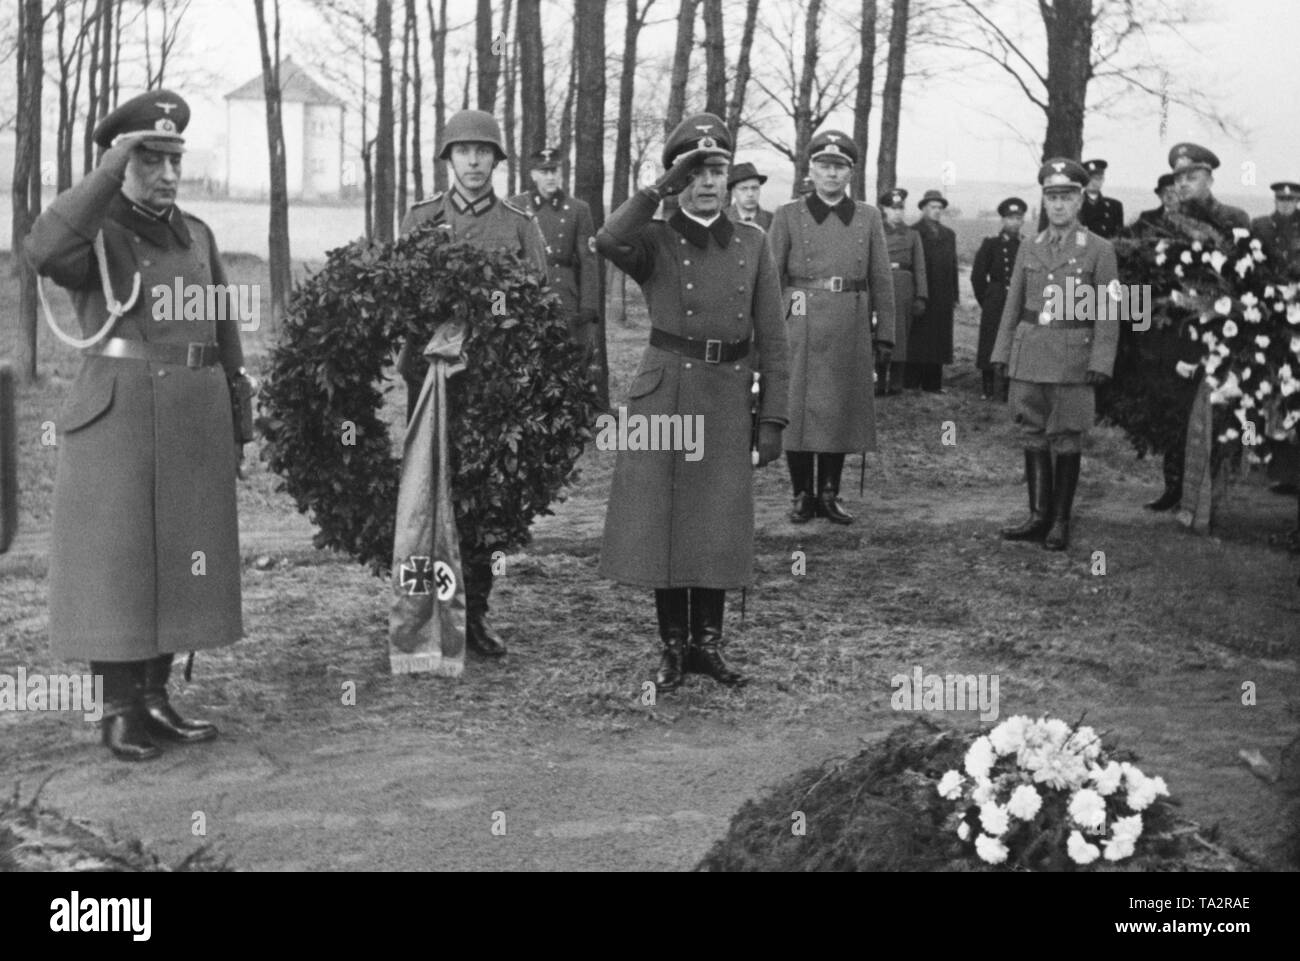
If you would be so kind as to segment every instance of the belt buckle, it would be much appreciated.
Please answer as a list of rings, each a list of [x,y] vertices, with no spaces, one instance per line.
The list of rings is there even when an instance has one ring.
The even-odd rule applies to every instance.
[[[186,367],[192,369],[197,369],[204,366],[205,344],[192,342],[187,344]]]
[[[840,276],[834,276],[829,279],[831,292],[843,292],[844,277]]]
[[[722,348],[722,341],[715,339],[708,339],[705,343],[705,352],[704,359],[706,363],[717,364],[721,362]]]

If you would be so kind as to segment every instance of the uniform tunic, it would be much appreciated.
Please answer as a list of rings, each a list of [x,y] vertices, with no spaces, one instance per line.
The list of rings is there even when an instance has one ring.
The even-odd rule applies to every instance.
[[[1167,218],[1165,208],[1162,206],[1140,212],[1138,218],[1126,229],[1130,237],[1137,238],[1168,235],[1172,233],[1174,229]]]
[[[589,205],[584,201],[569,196],[562,190],[558,190],[549,198],[543,198],[540,192],[522,193],[510,199],[512,205],[532,212],[543,235],[551,283],[563,302],[571,340],[585,343],[587,317],[584,312],[597,312],[600,306],[600,294],[598,264],[595,249],[593,221]]]
[[[885,223],[884,228],[892,273],[895,308],[895,341],[892,356],[892,363],[908,362],[908,348],[913,306],[917,297],[924,297],[928,292],[928,286],[924,253],[919,235],[910,225],[900,224],[893,226]]]
[[[889,255],[880,213],[874,207],[846,198],[831,209],[815,193],[777,209],[769,236],[775,261],[785,290],[787,328],[790,347],[790,423],[783,436],[784,450],[835,453],[876,449],[873,376],[874,364],[871,318],[877,316],[876,342],[892,345],[896,338],[896,315]],[[798,285],[800,277],[826,281],[835,277],[866,284],[866,290],[841,292]]]
[[[224,646],[242,636],[240,567],[236,507],[236,460],[229,380],[243,364],[236,310],[227,307],[222,320],[207,313],[207,285],[228,282],[208,225],[174,207],[161,219],[121,195],[121,171],[101,167],[56,199],[34,224],[25,246],[36,271],[69,290],[84,337],[97,332],[108,316],[92,242],[102,229],[111,287],[119,301],[129,297],[133,273],[140,272],[140,297],[108,336],[170,345],[217,344],[220,364],[194,368],[151,361],[97,356],[100,345],[89,348],[58,420],[59,458],[55,482],[50,570],[50,632],[54,652],[62,657],[134,662],[167,653]],[[171,311],[177,285],[202,285],[204,307],[190,313]]]
[[[1251,221],[1251,232],[1261,240],[1266,255],[1280,275],[1293,279],[1300,279],[1300,210],[1285,218],[1277,212]]]
[[[958,271],[955,233],[950,229],[928,218],[923,218],[913,226],[920,236],[925,256],[928,286],[927,304],[924,314],[913,321],[908,348],[908,362],[924,364],[951,364],[953,359],[953,337],[954,309],[958,301]]]
[[[621,582],[648,588],[698,587],[735,590],[753,582],[753,513],[750,404],[753,369],[762,375],[761,420],[785,424],[788,386],[787,351],[779,283],[765,233],[752,225],[733,225],[723,214],[707,229],[678,210],[667,220],[651,220],[657,202],[651,190],[638,191],[612,215],[597,235],[597,250],[642,287],[653,328],[694,340],[752,341],[751,353],[741,360],[714,364],[649,345],[627,394],[626,416],[677,415],[702,418],[702,458],[687,461],[684,451],[620,450],[617,456],[600,561],[600,574]]]
[[[1118,318],[1096,316],[1091,325],[1061,321],[1042,322],[1045,308],[1049,306],[1045,293],[1050,284],[1068,294],[1068,282],[1072,277],[1077,291],[1084,285],[1103,288],[1118,279],[1116,255],[1112,243],[1080,227],[1069,231],[1059,249],[1053,250],[1047,230],[1019,246],[991,362],[1008,364],[1013,412],[1030,445],[1045,446],[1048,439],[1070,439],[1090,429],[1095,419],[1094,388],[1085,382],[1088,371],[1111,375],[1120,331]]]
[[[998,235],[984,239],[974,259],[971,278],[976,299],[981,307],[981,314],[976,364],[978,369],[985,370],[991,366],[990,357],[997,334],[1006,300],[1007,288],[1021,241],[1020,235],[1000,231]]]
[[[1111,239],[1117,236],[1124,226],[1123,204],[1114,198],[1098,195],[1095,199],[1085,190],[1078,220],[1085,228],[1106,239]]]
[[[747,221],[738,207],[733,203],[726,211],[728,218],[736,223],[745,222],[752,222],[765,230],[770,230],[773,219],[773,213],[760,207],[755,213],[752,221]]]

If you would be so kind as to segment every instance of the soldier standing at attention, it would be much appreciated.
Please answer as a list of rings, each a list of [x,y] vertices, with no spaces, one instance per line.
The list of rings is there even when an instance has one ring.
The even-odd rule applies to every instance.
[[[754,555],[750,404],[755,352],[763,386],[758,417],[758,466],[779,458],[787,403],[787,352],[778,278],[765,232],[752,224],[735,224],[723,213],[731,142],[724,122],[707,112],[686,118],[667,138],[662,157],[666,173],[655,186],[640,189],[609,217],[597,236],[598,251],[642,286],[651,321],[650,341],[628,393],[628,417],[681,417],[702,425],[700,457],[681,450],[619,450],[605,526],[599,572],[609,579],[654,590],[662,654],[655,685],[661,690],[676,689],[687,673],[702,673],[729,687],[745,681],[722,657],[725,592],[752,584]],[[652,220],[662,198],[679,193],[680,205],[666,220]]]
[[[1087,160],[1083,165],[1089,176],[1089,180],[1084,192],[1083,204],[1080,215],[1080,222],[1085,228],[1106,239],[1112,239],[1118,235],[1124,225],[1123,203],[1115,199],[1103,196],[1101,192],[1104,185],[1108,163],[1101,159]]]
[[[1179,192],[1174,176],[1171,172],[1160,175],[1154,191],[1160,200],[1160,206],[1140,213],[1137,219],[1128,229],[1130,235],[1136,238],[1167,235],[1173,230],[1169,219],[1169,215],[1178,213],[1181,205]]]
[[[999,327],[1006,298],[1007,288],[1020,244],[1027,204],[1020,197],[1010,197],[1001,202],[996,210],[1002,219],[1001,229],[996,236],[985,238],[975,256],[972,269],[971,280],[976,299],[981,307],[981,314],[976,365],[981,372],[983,400],[998,396],[1004,403],[1008,398],[1009,382],[995,374],[990,358]]]
[[[412,206],[399,226],[402,237],[426,223],[446,227],[455,240],[514,253],[534,266],[545,283],[548,277],[546,243],[534,216],[528,209],[496,198],[491,181],[496,165],[506,158],[499,127],[493,115],[477,110],[463,110],[450,117],[443,130],[438,158],[449,163],[452,184],[449,190]],[[460,546],[466,599],[466,643],[482,656],[498,657],[506,653],[506,645],[487,623],[488,601],[492,586],[491,547],[462,542]],[[404,343],[396,363],[408,385],[408,416],[413,412],[424,379],[419,364],[422,348]],[[448,383],[448,406],[454,410],[457,402],[456,379]]]
[[[727,212],[728,217],[734,222],[754,223],[765,230],[770,229],[773,217],[772,213],[761,208],[760,203],[761,186],[768,180],[767,176],[758,173],[752,163],[741,163],[732,167],[728,180],[728,187],[732,197],[732,203]]]
[[[860,159],[851,136],[829,129],[815,135],[809,144],[810,166],[815,192],[777,208],[770,234],[773,255],[785,289],[791,361],[790,424],[783,437],[795,499],[790,521],[801,524],[820,514],[836,524],[851,524],[854,518],[839,503],[840,478],[846,452],[876,450],[873,374],[876,359],[887,366],[894,342],[896,317],[889,255],[880,214],[873,206],[851,200],[846,191],[852,167]],[[878,322],[873,335],[872,314]]]
[[[900,393],[907,356],[908,336],[913,319],[924,314],[928,289],[924,252],[919,235],[905,220],[905,201],[908,195],[907,189],[896,188],[880,195],[879,202],[884,218],[884,227],[894,287],[896,314],[894,349],[890,363],[877,363],[876,396]]]
[[[1049,226],[1032,241],[1020,244],[992,357],[997,373],[1011,377],[1010,404],[1023,434],[1030,517],[1024,524],[1001,531],[1005,540],[1040,540],[1048,550],[1064,550],[1069,544],[1071,513],[1081,465],[1081,437],[1095,422],[1095,386],[1110,380],[1119,336],[1118,319],[1075,317],[1072,303],[1065,301],[1068,279],[1074,279],[1076,291],[1087,284],[1100,297],[1118,277],[1114,246],[1079,224],[1082,188],[1088,181],[1087,171],[1075,161],[1056,157],[1043,164],[1038,176]]]
[[[1291,280],[1300,279],[1300,212],[1297,207],[1300,202],[1300,183],[1282,181],[1272,184],[1270,188],[1274,193],[1275,211],[1270,215],[1257,218],[1251,222],[1251,232],[1260,238],[1266,255],[1281,275]]]
[[[571,340],[577,344],[589,346],[591,325],[598,323],[600,290],[592,214],[586,202],[567,195],[560,183],[560,151],[556,148],[545,148],[532,154],[530,172],[535,190],[516,195],[509,201],[512,206],[532,211],[545,241],[551,284],[563,302]]]
[[[230,381],[243,376],[243,358],[235,310],[190,320],[159,307],[153,288],[162,286],[169,301],[176,286],[226,284],[227,278],[211,229],[175,204],[190,108],[178,94],[160,88],[131,99],[102,119],[92,137],[105,152],[98,168],[58,198],[37,218],[25,245],[35,270],[69,290],[86,339],[100,331],[121,296],[130,302],[103,340],[90,346],[59,419],[59,461],[55,484],[50,572],[50,629],[53,652],[61,658],[87,658],[104,683],[103,743],[120,759],[138,761],[159,757],[158,739],[185,742],[209,741],[218,734],[214,725],[182,718],[169,703],[167,688],[175,652],[228,646],[243,635],[235,481],[244,438],[235,432]],[[131,299],[134,274],[139,296]]]
[[[928,190],[918,203],[923,215],[914,227],[920,236],[925,256],[928,287],[925,312],[913,322],[909,336],[908,357],[904,386],[934,393],[942,392],[942,368],[953,361],[953,336],[954,310],[958,300],[958,271],[955,233],[940,222],[948,202],[939,190]]]

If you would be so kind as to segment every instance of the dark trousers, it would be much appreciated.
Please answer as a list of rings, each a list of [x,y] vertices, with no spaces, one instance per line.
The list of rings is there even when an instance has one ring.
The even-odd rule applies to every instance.
[[[819,453],[803,451],[787,451],[786,456],[794,494],[814,494],[829,487],[838,494],[840,487],[840,479],[845,458],[845,453]]]
[[[919,389],[935,393],[941,389],[942,375],[942,365],[937,363],[930,363],[908,362],[905,368],[903,386],[909,389]]]

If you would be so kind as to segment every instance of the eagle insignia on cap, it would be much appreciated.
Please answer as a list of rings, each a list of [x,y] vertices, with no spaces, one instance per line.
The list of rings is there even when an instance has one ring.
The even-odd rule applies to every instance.
[[[835,134],[826,134],[825,138],[832,144],[836,143],[840,137],[839,135]]]
[[[155,106],[162,110],[165,114],[169,114],[171,109],[175,108],[177,104],[170,102],[165,101],[161,102],[155,102]]]
[[[554,150],[550,148],[546,148],[540,151],[541,155],[546,162],[550,162],[553,160]]]
[[[1052,164],[1053,170],[1059,173],[1063,171],[1064,167],[1064,162],[1056,162]]]

